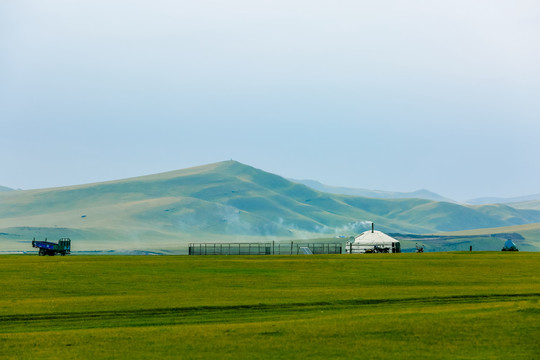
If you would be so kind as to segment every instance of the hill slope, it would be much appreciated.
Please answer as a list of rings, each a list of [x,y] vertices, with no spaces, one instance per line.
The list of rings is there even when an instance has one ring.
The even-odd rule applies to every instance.
[[[361,189],[357,188],[339,187],[326,185],[314,180],[295,180],[291,179],[291,180],[305,185],[315,190],[335,194],[339,194],[374,198],[391,199],[414,198],[437,201],[456,202],[437,194],[424,189],[423,189],[412,192],[395,192],[376,190]]]
[[[529,224],[511,226],[494,228],[489,228],[450,232],[438,234],[440,235],[450,237],[483,237],[506,239],[512,239],[521,251],[540,251],[540,223],[533,223]],[[498,242],[499,247],[502,247],[502,241]]]
[[[506,204],[517,209],[525,209],[540,210],[540,200],[531,200],[527,201],[517,202]]]
[[[478,206],[463,206],[456,204],[418,199],[376,199],[323,193],[274,175],[234,161],[227,161],[188,169],[122,180],[68,187],[0,193],[0,240],[20,241],[26,245],[33,236],[55,238],[67,236],[86,241],[88,248],[106,248],[114,242],[130,247],[173,247],[189,241],[216,241],[237,240],[244,236],[255,238],[266,236],[288,238],[313,237],[317,234],[354,235],[370,226],[367,221],[374,221],[382,231],[397,232],[427,233],[524,224],[540,221],[540,211],[515,209],[504,205]]]
[[[491,197],[477,198],[466,201],[467,204],[480,205],[488,204],[503,203],[507,204],[514,203],[520,203],[532,201],[540,201],[540,193],[534,194],[517,197],[509,198]]]

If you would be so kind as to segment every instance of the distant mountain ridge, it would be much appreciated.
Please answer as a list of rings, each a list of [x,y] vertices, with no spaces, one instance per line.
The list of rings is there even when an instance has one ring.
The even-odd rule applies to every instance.
[[[270,239],[281,238],[312,238],[316,235],[355,235],[370,227],[370,221],[374,221],[378,229],[385,232],[416,233],[429,233],[526,224],[540,221],[540,210],[519,210],[506,205],[466,206],[458,204],[420,199],[382,199],[325,193],[233,160],[164,173],[114,181],[49,189],[0,192],[0,241],[27,241],[34,236],[51,238],[67,236],[78,239],[78,243],[93,247],[106,248],[112,242],[123,243],[129,249],[136,244],[148,247],[169,247],[194,240],[219,241],[225,239],[236,241],[245,237]]]
[[[471,199],[466,201],[465,203],[473,205],[496,204],[500,204],[521,203],[531,201],[540,201],[540,193],[536,193],[538,194],[534,194],[516,197],[509,198],[493,197],[486,197]]]
[[[540,210],[540,200],[532,200],[528,201],[516,202],[508,203],[507,205],[517,209],[525,209]]]
[[[10,187],[0,186],[0,192],[3,192],[14,191],[14,189],[8,188]]]
[[[363,189],[333,186],[327,185],[315,180],[308,180],[310,179],[301,180],[289,179],[291,180],[305,185],[313,189],[324,192],[335,194],[339,194],[356,196],[387,199],[394,199],[415,198],[436,201],[443,201],[456,203],[455,201],[424,189],[422,189],[412,192],[399,192]]]

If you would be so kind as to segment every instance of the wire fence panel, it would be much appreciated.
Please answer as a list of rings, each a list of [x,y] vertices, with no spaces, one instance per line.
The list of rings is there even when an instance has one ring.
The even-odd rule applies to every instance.
[[[313,254],[342,254],[342,244],[338,243],[276,243],[271,243],[189,243],[188,255],[298,255],[303,253],[300,248],[305,247],[310,249]]]

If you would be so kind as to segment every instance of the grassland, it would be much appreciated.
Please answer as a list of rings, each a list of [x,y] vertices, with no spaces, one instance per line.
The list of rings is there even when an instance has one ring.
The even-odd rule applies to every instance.
[[[445,236],[456,237],[456,242],[460,242],[461,236],[476,237],[470,241],[470,245],[477,245],[474,243],[487,243],[486,247],[490,247],[489,243],[495,244],[502,245],[501,240],[493,236],[499,234],[518,234],[524,238],[521,240],[514,240],[514,241],[520,250],[533,251],[540,251],[540,223],[534,223],[530,224],[493,228],[478,229],[443,233],[439,233],[438,235]],[[452,243],[452,240],[446,244],[446,247]],[[482,248],[475,246],[475,250]],[[504,239],[504,236],[499,237]]]
[[[193,257],[183,256],[70,256],[66,257],[0,256],[0,355],[6,359],[100,358],[267,359],[344,358],[389,359],[534,359],[540,354],[540,346],[537,340],[540,333],[540,253],[473,253],[298,256]]]

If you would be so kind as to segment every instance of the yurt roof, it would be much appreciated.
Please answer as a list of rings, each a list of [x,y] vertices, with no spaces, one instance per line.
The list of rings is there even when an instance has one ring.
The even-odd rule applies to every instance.
[[[369,244],[394,243],[398,243],[399,241],[382,232],[375,230],[370,230],[365,232],[355,237],[354,243]]]

